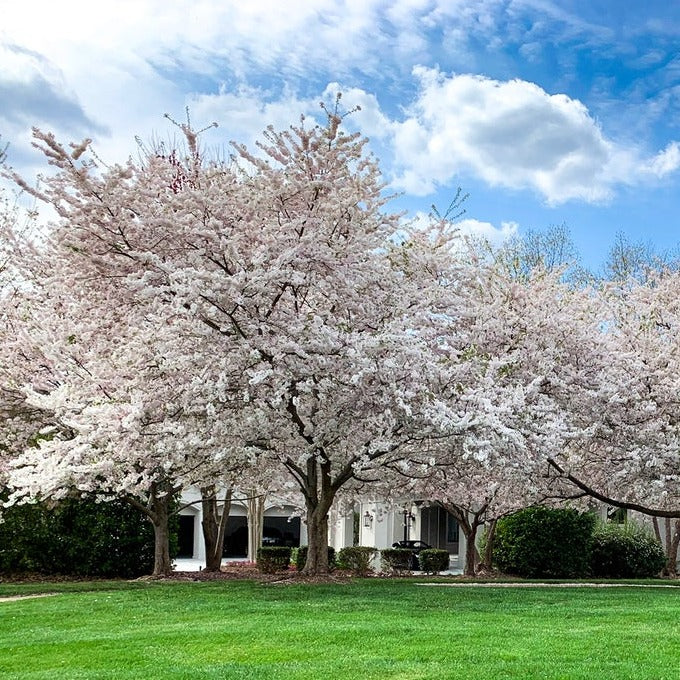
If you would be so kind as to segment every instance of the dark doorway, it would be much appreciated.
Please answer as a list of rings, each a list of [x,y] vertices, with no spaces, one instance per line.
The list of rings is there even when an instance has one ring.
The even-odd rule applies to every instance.
[[[459,553],[459,527],[455,518],[439,506],[434,505],[421,508],[421,534],[420,539],[424,541],[433,547],[446,550],[453,555]]]
[[[195,519],[194,515],[179,515],[178,549],[177,557],[182,558],[193,558],[194,542],[194,531]]]
[[[265,516],[263,524],[263,545],[268,545],[294,547],[299,547],[300,543],[300,528],[301,522],[299,517],[291,518],[290,520],[286,517],[277,517]]]
[[[228,516],[224,542],[224,557],[246,557],[248,546],[248,535],[247,518],[244,516]]]

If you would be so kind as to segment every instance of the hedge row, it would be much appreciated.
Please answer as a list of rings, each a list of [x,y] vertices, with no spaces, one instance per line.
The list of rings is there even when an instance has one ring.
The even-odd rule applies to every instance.
[[[589,576],[613,578],[651,577],[659,574],[665,563],[664,549],[651,534],[632,524],[601,524],[593,513],[581,513],[572,509],[553,509],[542,507],[530,507],[501,520],[497,524],[493,555],[494,564],[502,572],[528,578],[577,578]]]
[[[419,568],[429,573],[435,573],[446,570],[449,564],[449,555],[447,551],[435,549],[422,550],[418,555],[412,549],[390,548],[379,551],[375,548],[364,546],[352,546],[341,549],[336,558],[334,549],[328,545],[328,562],[331,569],[336,566],[350,571],[357,575],[364,576],[371,570],[371,563],[375,555],[380,552],[382,568],[389,571],[410,570]],[[308,546],[302,546],[295,549],[284,547],[262,547],[257,552],[257,568],[264,573],[274,573],[287,570],[291,562],[299,572],[304,568],[307,558]]]
[[[19,573],[34,572],[46,575],[71,575],[89,577],[135,577],[152,572],[154,560],[154,539],[152,526],[140,512],[125,502],[118,500],[103,502],[79,499],[66,499],[51,509],[43,504],[14,506],[3,510],[0,526],[0,573]],[[176,528],[171,533],[171,555],[176,554]]]

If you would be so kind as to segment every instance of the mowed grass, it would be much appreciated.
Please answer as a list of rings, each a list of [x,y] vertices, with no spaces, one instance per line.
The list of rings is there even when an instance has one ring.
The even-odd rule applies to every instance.
[[[453,678],[493,680],[508,678],[659,679],[680,679],[680,588],[474,588],[421,587],[410,581],[368,579],[345,584],[283,585],[237,581],[200,583],[174,582],[104,582],[89,584],[0,585],[0,595],[58,590],[57,596],[0,603],[0,677],[28,679],[127,679],[176,678],[354,680],[394,678],[439,680]]]

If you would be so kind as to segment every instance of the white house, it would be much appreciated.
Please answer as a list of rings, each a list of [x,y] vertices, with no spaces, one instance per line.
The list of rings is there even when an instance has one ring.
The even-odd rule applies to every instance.
[[[346,546],[361,545],[384,549],[401,540],[420,540],[433,547],[447,550],[451,557],[450,567],[463,566],[465,550],[465,538],[454,518],[439,506],[410,501],[400,506],[388,506],[377,501],[358,504],[350,513],[342,513],[336,506],[331,509],[329,525],[329,543],[337,551]],[[253,510],[252,500],[234,494],[225,535],[225,558],[254,559],[258,545],[253,545],[256,539],[249,532],[253,512],[262,513],[262,545],[287,545],[293,547],[307,544],[306,525],[296,506],[271,496],[262,498],[258,510]],[[183,495],[180,516],[178,557],[205,561],[205,552],[201,527],[202,511],[198,490],[190,490]]]

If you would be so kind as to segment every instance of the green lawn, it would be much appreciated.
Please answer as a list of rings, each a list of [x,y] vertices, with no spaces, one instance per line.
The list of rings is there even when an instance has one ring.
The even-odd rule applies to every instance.
[[[407,580],[370,580],[328,585],[268,585],[249,582],[153,582],[41,585],[0,585],[0,595],[58,590],[54,597],[0,603],[0,678],[45,679],[109,678],[126,679],[176,678],[354,680],[393,678],[440,680],[450,678],[472,680],[581,678],[591,680],[616,678],[677,680],[680,676],[680,588],[425,588]]]

